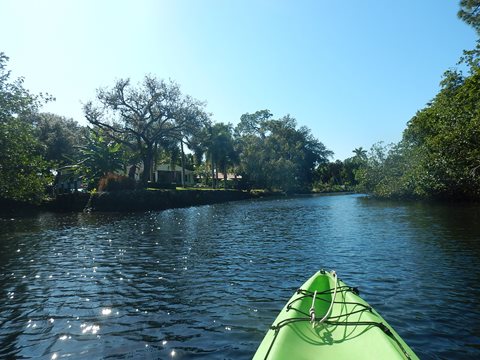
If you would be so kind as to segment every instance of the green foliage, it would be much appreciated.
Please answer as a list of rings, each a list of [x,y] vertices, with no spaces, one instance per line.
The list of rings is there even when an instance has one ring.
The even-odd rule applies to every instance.
[[[432,101],[409,121],[400,143],[388,149],[375,145],[368,156],[367,165],[359,172],[358,177],[361,186],[364,190],[383,197],[420,198],[450,199],[457,200],[480,200],[480,42],[477,41],[476,49],[465,51],[459,62],[467,66],[469,75],[465,77],[461,71],[455,69],[446,71],[440,84],[442,88]],[[461,0],[458,16],[476,30],[480,35],[480,0]]]
[[[418,167],[418,161],[422,158],[420,153],[415,149],[404,148],[402,143],[398,144],[392,144],[385,146],[381,142],[372,146],[367,160],[363,166],[359,168],[356,174],[356,178],[359,183],[357,190],[363,192],[371,193],[378,197],[387,198],[418,198],[426,195],[424,187],[424,182],[419,178]]]
[[[480,70],[471,68],[472,75],[464,78],[457,74],[447,73],[441,91],[427,107],[416,114],[409,123],[404,135],[403,143],[422,151],[425,157],[421,165],[427,182],[430,196],[441,197],[480,198],[480,179],[478,170],[480,165]]]
[[[470,25],[476,30],[479,35],[480,33],[480,0],[460,0],[460,9],[458,12],[458,17],[462,19],[465,22]]]
[[[237,146],[240,160],[240,171],[244,180],[249,182],[249,186],[287,191],[296,191],[311,190],[315,171],[318,166],[326,161],[332,153],[320,142],[312,136],[309,129],[305,127],[297,128],[295,119],[288,115],[278,120],[274,119],[268,110],[263,110],[255,113],[242,115],[240,123],[235,130]]]
[[[334,161],[336,162],[330,162],[322,164],[317,168],[316,173],[316,180],[315,187],[318,188],[325,184],[332,185],[343,185],[347,182],[344,176],[345,172],[345,163],[339,160]]]
[[[37,139],[35,138],[33,128],[28,124],[16,118],[11,117],[6,119],[4,117],[0,123],[0,197],[12,200],[31,203],[39,203],[42,199],[45,193],[45,187],[52,179],[52,174],[48,171],[49,163],[45,161],[41,155],[41,146]]]
[[[53,100],[54,98],[47,94],[31,94],[28,90],[23,87],[24,80],[23,76],[10,82],[10,76],[11,72],[6,70],[7,63],[9,59],[3,52],[0,52],[0,122],[11,117],[17,117],[28,116],[38,111],[38,109],[42,103]]]
[[[10,71],[5,70],[8,59],[4,54],[0,52],[0,197],[12,200],[33,203],[39,203],[44,196],[46,185],[50,182],[52,177],[48,170],[48,164],[42,156],[43,150],[40,143],[36,137],[33,126],[23,119],[34,113],[43,101],[50,99],[41,95],[33,95],[23,88],[23,77],[10,82]]]
[[[228,168],[238,163],[238,156],[234,148],[233,129],[231,124],[217,123],[207,128],[206,146],[207,150],[206,154],[212,170],[212,178],[216,178],[219,170],[224,174],[224,187],[227,188],[226,180]],[[217,174],[213,174],[215,168]],[[213,183],[215,189],[215,180]]]
[[[86,145],[79,148],[81,161],[77,164],[79,175],[84,176],[89,188],[92,189],[97,183],[98,185],[100,179],[109,173],[121,170],[124,166],[124,153],[121,144],[117,143],[105,136],[100,132],[90,131]]]
[[[324,183],[317,182],[314,184],[313,191],[316,193],[339,193],[341,192],[352,191],[344,185],[339,185]]]
[[[265,126],[267,123],[273,116],[270,111],[265,109],[257,111],[253,114],[246,113],[241,116],[239,123],[235,129],[235,133],[236,137],[239,137],[249,135],[256,135],[261,137],[265,137]]]
[[[463,77],[461,73],[454,71],[447,71],[441,84],[442,88],[435,98],[425,108],[421,110],[410,120],[400,143],[388,149],[377,146],[373,147],[368,158],[367,167],[362,170],[359,177],[362,188],[380,197],[463,199],[480,200],[480,73],[478,68],[470,68],[471,76]]]
[[[203,110],[204,104],[188,96],[184,96],[176,83],[157,79],[151,76],[145,76],[143,83],[136,87],[132,86],[129,80],[118,80],[112,89],[99,89],[97,98],[98,106],[90,102],[85,105],[84,110],[87,120],[98,129],[103,130],[111,139],[128,147],[142,160],[144,170],[142,174],[142,181],[146,184],[150,178],[156,150],[166,140],[182,141],[209,121],[208,116]]]
[[[365,167],[367,162],[367,151],[360,147],[352,151],[355,155],[342,161],[338,160],[334,162],[323,163],[316,169],[315,176],[316,182],[315,180],[314,188],[318,191],[325,192],[327,188],[333,191],[337,191],[354,190],[358,184],[359,171]]]
[[[84,145],[85,140],[88,135],[88,129],[79,125],[76,121],[57,115],[49,113],[39,113],[28,117],[28,121],[32,122],[35,130],[35,135],[38,139],[44,148],[44,156],[46,160],[59,167],[71,164],[78,155],[78,147]]]

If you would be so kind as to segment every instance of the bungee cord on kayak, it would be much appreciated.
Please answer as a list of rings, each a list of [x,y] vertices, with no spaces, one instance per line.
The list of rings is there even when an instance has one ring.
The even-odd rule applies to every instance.
[[[315,303],[317,292],[317,290],[315,290],[315,291],[312,298],[312,303],[311,307],[309,311],[310,316],[310,320],[312,324],[313,327],[315,323]]]
[[[334,284],[335,282],[333,296],[328,310],[321,320],[318,321],[318,323],[323,323],[329,316],[333,308],[333,304],[334,305],[337,292],[337,284],[338,284],[336,272],[334,271],[331,272],[331,273],[334,279]],[[314,299],[316,296],[317,291],[315,291],[315,293],[313,296]],[[315,322],[313,317],[313,323],[315,326]],[[314,314],[314,310],[313,308],[313,312]]]

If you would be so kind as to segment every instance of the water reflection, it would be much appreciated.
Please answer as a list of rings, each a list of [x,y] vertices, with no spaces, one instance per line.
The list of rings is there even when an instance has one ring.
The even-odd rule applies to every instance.
[[[0,291],[0,357],[87,358],[250,358],[276,315],[295,289],[318,268],[333,268],[351,285],[359,286],[364,297],[382,313],[423,359],[480,357],[479,299],[480,211],[473,206],[450,206],[427,204],[376,202],[360,196],[317,196],[234,203],[138,214],[43,214],[34,218],[0,219]]]

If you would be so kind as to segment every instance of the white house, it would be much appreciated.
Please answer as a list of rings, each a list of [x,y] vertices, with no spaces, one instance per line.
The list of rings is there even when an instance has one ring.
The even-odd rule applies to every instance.
[[[182,184],[182,167],[178,165],[160,164],[155,169],[154,174],[154,178],[155,182],[162,183],[171,183]],[[194,171],[186,169],[184,169],[184,185],[191,186],[195,184],[194,177]]]
[[[78,191],[84,191],[85,187],[86,187],[81,178],[76,172],[75,166],[65,166],[52,172],[55,176],[53,184],[53,190],[55,194],[70,193]]]
[[[173,184],[182,185],[182,167],[178,165],[164,164],[160,164],[156,166],[153,172],[153,181],[157,183],[168,184]],[[141,179],[140,178],[140,174],[143,170],[143,164],[140,164],[140,166],[136,166],[133,170],[131,165],[129,168],[128,166],[126,174],[133,177],[137,180]],[[187,186],[192,186],[195,184],[194,175],[194,171],[186,169],[184,169],[185,178],[184,179],[184,184]]]

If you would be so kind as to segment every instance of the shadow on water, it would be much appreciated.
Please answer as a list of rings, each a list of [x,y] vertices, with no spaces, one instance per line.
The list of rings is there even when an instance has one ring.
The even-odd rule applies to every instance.
[[[480,206],[472,204],[422,203],[376,201],[363,197],[358,203],[369,212],[386,213],[395,220],[396,227],[387,221],[392,239],[403,244],[403,250],[396,255],[395,264],[398,281],[404,292],[401,296],[404,300],[402,309],[407,315],[395,310],[398,316],[392,322],[396,327],[407,330],[402,333],[417,350],[421,358],[474,358],[479,356],[479,347],[480,327],[478,323],[480,316],[480,306],[478,302],[480,291],[478,284],[480,280]],[[379,307],[389,310],[390,306],[386,303]],[[400,280],[407,273],[407,278]]]
[[[396,216],[397,220],[401,222],[405,221],[405,225],[410,229],[415,232],[415,238],[421,241],[432,241],[437,245],[444,248],[447,253],[458,251],[464,252],[473,255],[480,256],[480,206],[471,203],[461,204],[435,203],[394,202],[374,200],[367,198],[360,198],[360,203],[369,211],[391,212]]]
[[[246,359],[250,358],[277,314],[296,288],[320,268],[334,268],[349,285],[360,287],[363,297],[375,307],[423,359],[447,358],[452,359],[478,358],[480,354],[480,309],[477,301],[480,297],[480,210],[472,205],[455,205],[381,202],[356,195],[340,196],[305,196],[241,202],[134,214],[40,214],[30,217],[0,219],[0,357],[81,358],[171,358]]]

